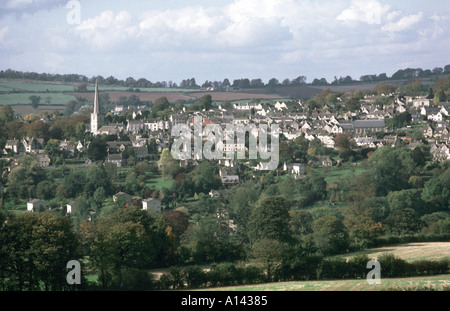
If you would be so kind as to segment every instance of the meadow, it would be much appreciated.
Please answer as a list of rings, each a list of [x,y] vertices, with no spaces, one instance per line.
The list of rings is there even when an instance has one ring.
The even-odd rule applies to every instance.
[[[450,274],[443,275],[401,278],[383,278],[383,271],[381,266],[381,284],[370,284],[364,279],[335,280],[302,281],[284,282],[266,283],[251,285],[208,288],[202,290],[215,291],[408,291],[425,290],[446,291],[450,290]],[[450,259],[450,242],[429,242],[424,243],[409,243],[369,249],[343,255],[332,256],[348,258],[361,254],[367,254],[371,259],[375,259],[382,254],[392,254],[397,257],[410,262],[422,260],[427,260],[434,261],[445,259]]]
[[[439,291],[450,291],[450,275],[439,275],[437,276],[405,278],[397,278],[381,279],[381,284],[370,284],[365,280],[361,279],[351,280],[308,281],[288,282],[268,283],[253,285],[201,289],[205,291],[293,291],[426,291],[430,290]]]
[[[0,79],[0,104],[13,105],[30,103],[29,96],[34,95],[41,96],[41,105],[64,105],[70,100],[76,99],[78,97],[92,101],[94,94],[94,85],[89,84],[87,87],[88,92],[74,92],[77,87],[77,83],[48,83],[40,81],[14,80],[10,80]],[[169,88],[131,88],[123,86],[117,86],[99,85],[99,91],[103,93],[108,93],[109,97],[112,102],[116,102],[122,97],[138,96],[142,102],[154,102],[159,98],[164,96],[168,98],[169,102],[184,101],[194,101],[207,94],[211,94],[213,102],[222,102],[227,101],[231,102],[248,101],[255,98],[267,100],[271,100],[282,99],[279,95],[275,93],[268,94],[243,92],[208,92],[197,89]]]

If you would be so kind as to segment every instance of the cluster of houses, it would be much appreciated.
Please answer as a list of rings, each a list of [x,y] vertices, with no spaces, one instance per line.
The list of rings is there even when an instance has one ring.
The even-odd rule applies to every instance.
[[[201,119],[202,125],[219,124],[226,134],[227,125],[244,125],[277,124],[279,131],[286,139],[291,140],[301,136],[309,140],[320,140],[325,147],[334,148],[336,135],[344,133],[351,134],[356,144],[361,147],[376,148],[388,145],[394,146],[406,138],[388,135],[376,135],[390,131],[385,120],[407,111],[410,113],[413,123],[423,123],[422,134],[431,146],[432,157],[435,162],[450,159],[449,146],[449,130],[448,123],[450,108],[450,103],[444,103],[434,106],[432,100],[422,97],[397,97],[391,105],[377,106],[373,97],[367,96],[360,102],[360,110],[341,113],[333,112],[335,107],[326,105],[321,111],[313,110],[302,101],[293,101],[270,103],[240,103],[225,107],[220,106],[207,111],[186,112],[185,108],[182,112],[173,114],[166,119],[142,119],[143,111],[149,107],[130,107],[133,111],[133,118],[125,123],[103,124],[103,118],[99,114],[98,105],[91,116],[90,131],[95,135],[118,135],[124,133],[130,137],[130,141],[112,141],[107,143],[107,161],[115,164],[119,167],[125,164],[121,153],[132,146],[136,161],[152,160],[148,145],[151,140],[156,141],[157,154],[169,146],[173,126],[184,123],[194,129],[194,120]],[[43,152],[44,143],[41,139],[27,138],[20,140],[8,140],[4,149],[5,154],[14,153],[35,154],[42,167],[50,166],[50,159]],[[239,164],[233,159],[218,159],[220,178],[224,186],[239,184]],[[303,176],[305,172],[305,163],[281,163],[281,169],[287,173],[296,176]],[[63,140],[59,146],[71,155],[86,149],[88,142],[71,143]],[[327,167],[335,165],[337,161],[327,156],[319,156],[311,160],[311,165]],[[228,151],[241,151],[246,149],[246,145],[236,142],[221,144],[224,154]],[[197,165],[198,161],[193,158],[179,161],[180,166]],[[141,203],[148,208],[154,209],[155,200]],[[113,112],[118,114],[124,113],[124,107],[116,107]],[[265,170],[263,163],[258,163],[253,170]],[[409,139],[412,148],[419,143]],[[249,135],[258,135],[258,131],[250,130]],[[204,133],[203,141],[210,139]]]
[[[113,197],[113,202],[117,202],[120,199],[124,206],[128,205],[131,206],[134,199],[141,205],[143,210],[154,212],[161,213],[161,201],[155,198],[148,198],[143,200],[139,198],[134,198],[130,195],[124,192],[117,192]],[[45,201],[40,199],[34,199],[27,202],[27,212],[38,212],[43,211],[49,209]],[[66,204],[66,214],[70,215],[76,212],[77,208],[77,204],[76,201],[71,201]],[[97,212],[91,211],[89,215],[88,220],[92,220],[93,216],[94,218],[96,213]]]

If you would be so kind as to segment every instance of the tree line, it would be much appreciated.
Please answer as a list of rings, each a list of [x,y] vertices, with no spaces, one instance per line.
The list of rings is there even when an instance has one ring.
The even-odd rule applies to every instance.
[[[335,76],[333,81],[329,82],[324,78],[314,78],[310,83],[306,83],[307,78],[302,74],[293,79],[286,78],[280,82],[277,78],[271,78],[265,83],[259,78],[250,79],[246,78],[235,79],[232,84],[227,78],[222,81],[210,81],[206,80],[200,87],[211,87],[222,88],[226,87],[243,88],[252,88],[285,86],[314,85],[336,85],[358,83],[369,83],[380,82],[390,80],[408,80],[418,78],[426,78],[443,75],[450,74],[450,64],[443,67],[436,67],[432,69],[413,68],[399,69],[389,78],[386,73],[362,75],[359,79],[354,79],[350,76]],[[90,78],[84,75],[78,74],[53,74],[47,73],[25,72],[9,69],[0,71],[0,79],[25,79],[52,82],[89,83],[95,83],[97,80],[100,85],[123,86],[133,88],[153,88],[158,87],[179,88],[200,88],[195,79],[196,78],[184,79],[178,84],[172,81],[152,82],[145,78],[134,79],[132,76],[122,80],[112,76],[106,77],[99,75]]]

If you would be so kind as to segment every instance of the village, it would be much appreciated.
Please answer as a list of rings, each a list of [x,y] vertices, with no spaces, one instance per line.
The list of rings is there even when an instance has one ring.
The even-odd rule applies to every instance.
[[[107,114],[115,116],[129,115],[131,110],[132,118],[123,123],[105,123],[105,116],[100,111],[99,93],[96,85],[93,109],[90,114],[90,123],[86,123],[86,132],[96,136],[117,137],[107,141],[105,163],[111,163],[120,168],[128,165],[124,152],[132,150],[135,162],[157,163],[164,149],[169,149],[173,141],[171,130],[174,126],[182,124],[194,129],[194,119],[201,120],[202,125],[217,124],[225,131],[228,125],[269,125],[276,124],[281,142],[291,142],[300,137],[309,141],[316,141],[328,150],[336,150],[328,155],[312,154],[308,162],[297,162],[292,158],[279,163],[276,173],[292,175],[297,179],[305,176],[307,167],[329,167],[341,165],[342,159],[336,155],[339,148],[334,141],[338,135],[346,135],[351,138],[351,144],[356,148],[366,148],[372,151],[384,146],[396,146],[400,144],[406,144],[412,149],[425,144],[429,146],[432,161],[441,162],[450,159],[450,138],[448,122],[450,110],[450,103],[444,102],[435,105],[432,99],[421,96],[400,96],[394,93],[377,96],[393,99],[391,104],[382,106],[375,104],[376,95],[366,95],[359,102],[360,109],[354,111],[336,112],[334,105],[327,104],[320,111],[310,107],[305,100],[291,100],[271,102],[255,101],[213,106],[209,109],[198,111],[183,110],[172,114],[167,118],[144,118],[145,112],[152,109],[147,106],[129,106],[117,105]],[[242,152],[248,152],[248,144],[235,141],[232,145],[228,142],[221,145],[225,157],[216,159],[219,174],[223,189],[211,189],[209,196],[216,197],[230,186],[237,185],[241,182],[239,172],[243,166],[254,171],[267,171],[267,165],[262,161],[243,161],[226,155]],[[40,137],[27,137],[20,139],[11,139],[6,141],[2,157],[9,165],[4,166],[3,171],[4,180],[18,164],[21,157],[33,155],[43,169],[57,168],[46,150],[44,140]],[[87,140],[58,140],[59,150],[67,159],[78,159],[77,164],[63,164],[68,167],[87,167],[99,163],[85,155],[91,141]],[[156,198],[141,198],[143,209],[150,209],[161,212],[161,202]],[[393,129],[389,121],[401,114],[409,114],[408,124],[400,128]],[[35,211],[39,207],[46,206],[45,201],[31,197],[26,207],[28,211]],[[199,160],[193,157],[177,161],[180,167],[192,167],[198,165]],[[122,195],[127,203],[132,201],[132,195],[119,191],[114,197]],[[74,202],[68,202],[65,211],[70,215]],[[257,138],[258,132],[250,130],[249,135],[253,135]],[[210,140],[204,133],[203,142]],[[130,140],[121,140],[123,134]],[[337,102],[342,100],[338,97]]]

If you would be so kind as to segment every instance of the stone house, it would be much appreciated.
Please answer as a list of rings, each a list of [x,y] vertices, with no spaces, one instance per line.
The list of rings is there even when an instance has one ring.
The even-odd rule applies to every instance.
[[[147,210],[161,212],[161,202],[158,200],[153,198],[149,198],[142,201],[142,208],[143,210]]]

